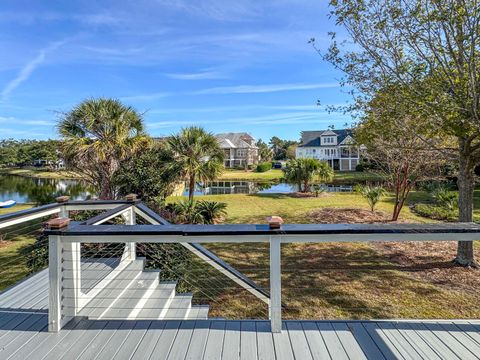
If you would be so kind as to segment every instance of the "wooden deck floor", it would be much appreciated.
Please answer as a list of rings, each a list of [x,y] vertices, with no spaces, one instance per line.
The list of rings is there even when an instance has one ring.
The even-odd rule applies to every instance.
[[[152,359],[351,359],[480,359],[480,321],[285,321],[283,333],[272,335],[268,321],[232,321],[210,320],[184,321],[94,321],[78,318],[57,334],[47,332],[47,272],[43,271],[8,290],[0,295],[0,359]]]

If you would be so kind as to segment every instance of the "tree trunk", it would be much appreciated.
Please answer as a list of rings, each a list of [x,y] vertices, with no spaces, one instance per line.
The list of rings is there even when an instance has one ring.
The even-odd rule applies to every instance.
[[[309,188],[309,183],[308,181],[304,181],[304,185],[303,192],[306,193],[308,192]]]
[[[193,174],[191,174],[189,180],[189,200],[192,201],[193,201],[194,196],[195,184],[195,175]]]
[[[471,158],[468,145],[465,140],[462,138],[458,140],[460,145],[459,160],[459,170],[457,183],[459,191],[459,199],[458,203],[459,207],[459,222],[473,222],[473,204],[474,182],[474,164]],[[478,266],[474,257],[473,242],[458,241],[457,255],[453,262],[463,266]]]

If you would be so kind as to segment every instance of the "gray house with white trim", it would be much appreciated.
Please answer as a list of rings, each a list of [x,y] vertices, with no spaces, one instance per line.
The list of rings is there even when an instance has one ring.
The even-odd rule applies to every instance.
[[[355,144],[351,130],[343,129],[338,130],[303,131],[301,131],[301,145],[296,148],[296,158],[314,158],[320,160],[327,161],[334,170],[341,171],[355,171],[357,165],[360,159],[360,147]]]
[[[245,167],[258,164],[259,160],[259,152],[255,139],[250,134],[242,132],[243,133],[227,133],[217,134],[216,137],[221,147],[224,151],[225,156],[224,159],[224,164],[226,168]]]

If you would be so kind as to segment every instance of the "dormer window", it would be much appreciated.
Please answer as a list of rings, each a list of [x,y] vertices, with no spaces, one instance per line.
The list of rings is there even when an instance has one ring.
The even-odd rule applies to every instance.
[[[322,144],[336,145],[336,136],[323,136],[322,139]]]

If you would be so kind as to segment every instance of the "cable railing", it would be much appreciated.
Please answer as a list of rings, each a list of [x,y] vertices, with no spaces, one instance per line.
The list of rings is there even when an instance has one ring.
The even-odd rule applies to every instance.
[[[428,224],[288,224],[275,229],[268,224],[220,225],[172,225],[139,201],[95,202],[67,202],[59,205],[56,214],[71,218],[70,224],[49,221],[49,229],[41,233],[43,250],[49,245],[48,258],[50,284],[49,305],[49,330],[58,332],[72,317],[81,316],[94,320],[195,320],[210,318],[239,319],[270,319],[272,332],[281,331],[281,319],[349,319],[414,318],[417,310],[426,318],[439,314],[448,319],[458,313],[462,317],[478,317],[480,309],[475,303],[479,288],[468,291],[461,288],[450,294],[432,286],[432,282],[422,281],[424,267],[395,259],[394,247],[398,245],[421,249],[438,244],[449,246],[449,241],[473,241],[480,238],[480,226],[472,223]],[[55,214],[46,216],[38,211],[36,219],[31,219],[33,212],[19,214],[38,225]],[[472,304],[469,311],[447,311],[448,306],[453,309],[459,303]],[[5,237],[7,230],[28,225],[17,223],[1,230]],[[15,219],[12,215],[0,220],[0,226]]]

